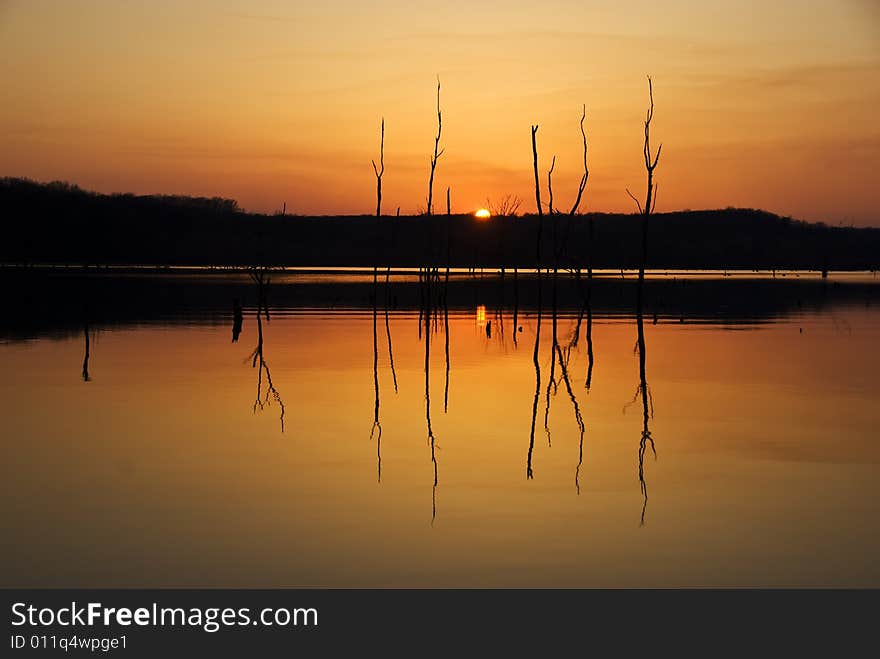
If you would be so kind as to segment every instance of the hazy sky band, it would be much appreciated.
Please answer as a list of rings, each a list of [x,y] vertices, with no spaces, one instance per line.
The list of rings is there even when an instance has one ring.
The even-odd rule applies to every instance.
[[[580,174],[580,107],[586,103],[591,174],[583,209],[605,211],[632,210],[624,189],[644,186],[641,144],[649,72],[655,80],[654,136],[664,143],[657,210],[735,206],[758,207],[807,219],[880,225],[873,198],[880,157],[880,129],[875,122],[880,92],[880,12],[871,1],[695,2],[585,1],[431,3],[328,1],[316,6],[301,2],[24,2],[0,1],[0,175],[69,180],[102,191],[162,192],[234,197],[249,210],[312,213],[370,213],[375,207],[375,182],[369,160],[378,156],[379,118],[386,117],[384,200],[386,211],[412,212],[424,205],[435,126],[435,75],[441,75],[445,153],[437,166],[436,191],[451,187],[453,209],[465,213],[509,192],[532,200],[529,126],[537,122],[542,171],[557,155],[553,192],[562,207],[574,196]]]

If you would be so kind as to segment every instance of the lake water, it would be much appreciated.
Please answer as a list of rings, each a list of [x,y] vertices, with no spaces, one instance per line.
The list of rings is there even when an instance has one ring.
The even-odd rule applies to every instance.
[[[0,327],[0,416],[3,420],[2,585],[6,587],[300,587],[469,587],[880,586],[880,519],[876,514],[880,452],[880,287],[872,276],[654,277],[647,282],[640,324],[631,277],[605,276],[594,283],[589,311],[567,277],[555,297],[545,276],[538,303],[536,278],[455,273],[445,302],[425,313],[414,275],[379,276],[374,318],[371,275],[276,274],[264,295],[269,314],[257,320],[258,288],[243,274],[3,274],[11,299]],[[233,298],[244,307],[240,336],[233,342]]]

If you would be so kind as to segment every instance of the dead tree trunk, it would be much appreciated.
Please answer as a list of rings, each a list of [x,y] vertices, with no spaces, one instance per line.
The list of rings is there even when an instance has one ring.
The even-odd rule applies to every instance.
[[[433,215],[433,187],[437,162],[445,150],[439,147],[442,131],[442,114],[440,104],[440,92],[441,88],[439,76],[437,82],[437,95],[436,99],[438,126],[433,153],[430,162],[430,170],[428,195],[426,207],[427,223],[429,231],[427,243],[427,249],[431,251],[432,236],[430,235],[433,227],[431,218]]]
[[[382,178],[384,174],[384,116],[381,121],[380,155],[380,166],[377,167],[375,160],[371,161],[377,181],[377,201],[376,214],[377,218],[381,216],[382,184]]]
[[[441,87],[439,77],[437,83],[437,107],[438,129],[435,139],[435,143],[433,155],[430,162],[431,166],[429,180],[429,186],[426,212],[429,216],[433,214],[433,186],[437,161],[445,150],[439,148],[439,143],[441,138],[442,128],[442,115],[440,105],[440,91]]]
[[[540,273],[541,261],[541,246],[543,227],[543,213],[540,195],[540,186],[538,168],[538,158],[536,142],[536,135],[539,125],[531,125],[531,137],[533,156],[533,165],[535,184],[536,207],[539,220],[538,225],[538,230],[536,242],[536,265]]]
[[[377,443],[377,479],[381,482],[381,442],[382,430],[380,422],[380,397],[378,371],[378,334],[377,330],[378,278],[378,272],[380,237],[381,234],[379,220],[381,216],[382,180],[384,173],[384,119],[382,117],[380,139],[380,164],[377,168],[375,160],[371,161],[377,181],[376,236],[375,256],[373,274],[372,304],[373,356],[374,404],[374,417],[370,435],[371,439],[378,430]],[[386,326],[386,333],[388,330],[387,303],[386,304],[385,316]],[[388,336],[390,353],[390,332]]]
[[[650,144],[650,124],[652,120],[654,109],[652,81],[649,75],[649,106],[644,124],[644,140],[643,153],[647,176],[647,188],[644,207],[627,188],[627,193],[635,202],[642,216],[642,249],[637,290],[637,307],[636,311],[637,333],[637,346],[639,357],[640,380],[637,390],[637,396],[641,395],[643,424],[638,453],[638,468],[640,485],[643,497],[643,505],[641,515],[641,524],[644,525],[648,498],[646,481],[644,477],[644,455],[649,445],[656,459],[653,439],[649,429],[649,419],[652,415],[652,407],[651,396],[646,377],[646,354],[643,318],[644,300],[643,296],[644,274],[647,263],[647,238],[648,220],[655,207],[657,186],[653,179],[654,171],[657,166],[662,148],[662,142],[653,156]]]
[[[662,149],[662,142],[653,157],[650,142],[650,125],[653,117],[654,109],[652,86],[652,79],[648,75],[649,93],[649,106],[644,124],[644,140],[643,153],[647,176],[647,188],[644,208],[636,197],[627,188],[627,192],[636,204],[642,217],[642,241],[641,260],[639,270],[639,291],[641,295],[641,285],[644,279],[644,273],[647,263],[647,240],[648,218],[653,213],[656,203],[656,197],[657,185],[653,182],[654,171],[657,166]]]

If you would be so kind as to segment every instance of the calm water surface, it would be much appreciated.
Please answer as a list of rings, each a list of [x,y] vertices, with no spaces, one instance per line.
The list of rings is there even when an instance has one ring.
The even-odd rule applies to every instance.
[[[256,319],[257,296],[245,278],[210,294],[218,302],[200,306],[190,287],[170,304],[166,283],[150,280],[143,304],[131,302],[135,293],[83,295],[29,293],[26,318],[7,318],[0,347],[4,460],[2,586],[461,586],[880,586],[880,519],[878,515],[880,309],[870,285],[856,294],[808,300],[796,290],[771,301],[753,300],[760,313],[708,313],[694,300],[673,302],[667,293],[647,298],[643,321],[645,390],[641,386],[637,316],[629,298],[608,293],[587,319],[579,304],[558,302],[555,344],[551,291],[544,289],[535,367],[538,309],[532,296],[518,307],[515,332],[512,287],[462,282],[454,305],[429,317],[379,286],[375,331],[368,276],[351,296],[328,280],[324,305],[312,290],[322,282],[291,277],[268,287],[268,318]],[[233,343],[233,296],[244,304],[241,334]]]

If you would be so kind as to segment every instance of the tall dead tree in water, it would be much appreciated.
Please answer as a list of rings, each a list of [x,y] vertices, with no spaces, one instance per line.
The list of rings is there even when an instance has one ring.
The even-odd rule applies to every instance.
[[[373,369],[374,391],[374,417],[371,432],[371,439],[378,431],[377,440],[377,478],[381,481],[381,442],[382,430],[379,417],[380,402],[378,368],[378,343],[377,320],[378,280],[378,271],[380,227],[379,222],[381,215],[382,181],[385,169],[384,162],[384,117],[381,121],[380,154],[380,164],[377,168],[375,160],[371,160],[377,182],[376,235],[375,256],[373,274],[372,304],[373,308],[372,320],[373,340]],[[388,326],[386,317],[386,332]]]
[[[653,156],[650,144],[650,126],[654,110],[652,80],[648,75],[649,95],[649,106],[644,124],[644,138],[643,153],[647,176],[647,187],[644,207],[627,188],[627,193],[635,202],[642,216],[642,251],[637,290],[637,306],[636,310],[637,336],[636,348],[639,356],[639,382],[636,392],[636,398],[641,397],[642,407],[642,429],[638,454],[638,471],[643,500],[641,524],[644,525],[648,498],[646,481],[644,475],[644,455],[649,445],[656,460],[654,441],[649,429],[649,420],[653,415],[653,402],[646,376],[646,352],[643,317],[644,301],[643,293],[644,273],[647,263],[647,235],[648,219],[655,207],[657,186],[653,179],[654,171],[657,166],[662,149],[662,142]]]
[[[430,162],[430,170],[426,211],[426,263],[423,273],[422,295],[425,338],[425,405],[426,421],[433,468],[432,507],[432,526],[436,515],[436,494],[438,482],[438,466],[436,452],[436,440],[432,428],[430,412],[430,350],[433,301],[431,287],[431,281],[436,275],[436,270],[431,262],[432,240],[433,188],[437,162],[444,152],[439,146],[442,133],[442,115],[440,103],[441,83],[438,75],[436,101],[438,128],[435,138],[434,150]]]
[[[442,116],[440,104],[440,94],[441,86],[439,77],[438,75],[436,102],[437,109],[438,129],[435,139],[435,143],[433,155],[430,162],[431,166],[429,180],[429,186],[426,210],[428,216],[433,215],[433,186],[437,162],[442,155],[445,149],[441,149],[439,146],[442,130]]]
[[[377,167],[375,160],[371,160],[377,182],[377,201],[376,216],[378,219],[381,215],[382,187],[382,179],[385,171],[384,160],[384,116],[381,120],[380,145],[380,165]]]
[[[583,173],[579,182],[577,192],[572,206],[568,213],[565,234],[562,245],[560,247],[560,254],[567,246],[573,217],[580,213],[580,207],[588,179],[589,175],[589,171],[587,163],[587,141],[584,127],[585,117],[585,103],[582,107],[582,115],[580,121],[580,131],[582,136],[583,148]],[[588,268],[590,279],[592,275],[592,268],[588,262]],[[590,233],[592,230],[592,216],[589,219]],[[580,271],[579,267],[574,270],[579,277]],[[589,238],[592,242],[592,233]]]
[[[558,259],[559,254],[558,245],[558,213],[554,212],[553,201],[552,174],[555,168],[556,156],[554,155],[547,175],[548,187],[548,214],[550,218],[552,233],[553,274],[551,282],[552,315],[551,320],[551,364],[545,398],[544,429],[547,436],[549,446],[551,442],[551,436],[549,426],[549,417],[551,389],[555,396],[557,385],[555,377],[555,348],[557,344],[558,333],[557,312],[557,293]]]
[[[419,269],[421,309],[426,309],[429,316],[433,304],[432,293],[432,280],[439,278],[438,269],[434,262],[433,235],[433,187],[437,162],[445,150],[439,147],[442,131],[442,114],[440,104],[440,80],[438,75],[437,82],[436,102],[438,126],[433,153],[430,159],[430,169],[428,185],[428,194],[425,212],[424,232],[425,244],[425,265]],[[419,337],[421,338],[422,325],[420,317],[419,328]]]
[[[580,120],[580,128],[582,136],[583,146],[583,162],[584,172],[580,180],[577,194],[571,210],[569,214],[572,216],[578,213],[584,191],[588,180],[589,172],[587,164],[587,143],[584,126],[585,118],[585,103],[582,107],[582,116]]]
[[[533,157],[533,165],[535,184],[536,207],[539,218],[538,233],[536,243],[537,287],[537,322],[533,354],[533,364],[535,369],[536,385],[532,409],[532,417],[527,457],[526,474],[527,479],[533,479],[532,461],[534,448],[534,441],[537,411],[540,394],[541,380],[539,356],[542,315],[542,293],[540,256],[541,252],[541,240],[543,225],[543,213],[540,195],[540,183],[538,169],[538,159],[536,141],[536,135],[539,125],[531,125],[531,138]],[[518,331],[515,326],[514,331]]]
[[[431,242],[433,207],[433,187],[437,162],[446,150],[439,147],[442,131],[442,115],[440,103],[440,94],[441,86],[439,76],[437,77],[437,88],[436,101],[438,128],[435,138],[434,150],[430,160],[430,170],[427,202],[426,207],[427,223],[428,231],[426,234],[426,256],[431,250]],[[426,275],[430,275],[430,271],[426,267]]]
[[[652,85],[652,79],[648,75],[649,95],[649,106],[644,124],[644,138],[643,153],[647,176],[647,187],[644,207],[628,188],[626,191],[636,204],[642,217],[642,251],[639,272],[639,291],[641,295],[641,284],[644,279],[644,272],[647,262],[647,238],[648,218],[653,213],[656,202],[656,196],[657,186],[653,179],[662,149],[662,142],[653,157],[650,142],[650,125],[653,117],[654,107]]]
[[[556,353],[563,354],[559,349],[557,321],[557,302],[558,272],[561,259],[566,250],[573,218],[579,211],[589,174],[587,163],[587,145],[584,127],[585,115],[585,105],[583,105],[580,124],[583,146],[583,162],[584,170],[579,182],[574,201],[567,213],[561,213],[554,206],[554,196],[552,184],[552,175],[554,171],[556,160],[554,155],[548,174],[548,211],[552,224],[552,253],[553,259],[552,296],[552,341],[550,379],[547,386],[545,417],[545,430],[550,438],[548,422],[551,388],[555,396],[557,388],[555,373]],[[576,344],[580,332],[581,312],[568,351]],[[560,228],[561,214],[565,219],[565,233],[560,238]],[[579,284],[580,284],[580,267],[573,267]],[[587,307],[587,296],[584,296],[584,306]]]
[[[585,104],[579,121],[583,145],[583,173],[580,179],[574,201],[569,211],[560,213],[554,204],[554,194],[552,182],[552,175],[555,169],[556,157],[553,156],[547,175],[548,193],[547,211],[550,218],[552,231],[552,276],[551,280],[552,310],[551,327],[552,335],[550,372],[545,394],[544,429],[550,442],[549,418],[551,395],[556,396],[557,384],[555,368],[558,360],[561,371],[561,376],[573,406],[574,415],[580,431],[578,462],[575,471],[575,487],[580,492],[579,476],[583,460],[583,442],[586,428],[579,404],[572,388],[568,372],[568,366],[571,348],[577,343],[583,310],[579,316],[573,339],[565,353],[559,343],[557,297],[559,264],[567,245],[573,218],[578,213],[589,176],[587,161],[587,142],[584,128],[585,116]],[[527,463],[527,475],[531,473],[531,448],[533,447],[534,417],[540,391],[540,373],[538,367],[538,340],[536,342],[533,358],[536,368],[536,390],[533,410],[532,433],[530,437],[530,451]],[[536,202],[540,211],[541,206],[537,162],[537,152],[535,134],[537,126],[532,126],[533,166],[535,174]],[[564,235],[560,237],[560,222],[564,217],[565,221]],[[575,265],[574,270],[580,286],[580,267]],[[587,308],[589,296],[584,296],[584,304]],[[539,267],[538,278],[540,291],[541,271]],[[540,296],[539,298],[539,324],[540,322]]]
[[[586,380],[586,388],[590,390],[594,361],[592,337],[592,289],[594,246],[594,220],[592,214],[587,218],[588,226],[587,269],[587,285],[584,291],[581,282],[581,270],[579,266],[575,268],[575,277],[582,291],[583,305],[586,311],[587,321],[586,335],[588,348],[588,368]],[[589,171],[587,159],[588,147],[584,126],[586,115],[586,107],[584,103],[580,123],[580,129],[582,137],[583,173],[580,180],[576,197],[569,215],[569,221],[565,241],[567,242],[572,217],[580,212],[580,205],[588,181]],[[573,340],[573,346],[577,343],[579,337],[581,317],[579,317]]]
[[[538,158],[536,142],[536,135],[539,125],[531,125],[531,138],[533,157],[533,167],[535,184],[536,207],[539,220],[538,225],[538,230],[536,242],[536,262],[539,274],[540,276],[541,244],[543,229],[543,212],[540,194],[540,185],[538,167]]]

